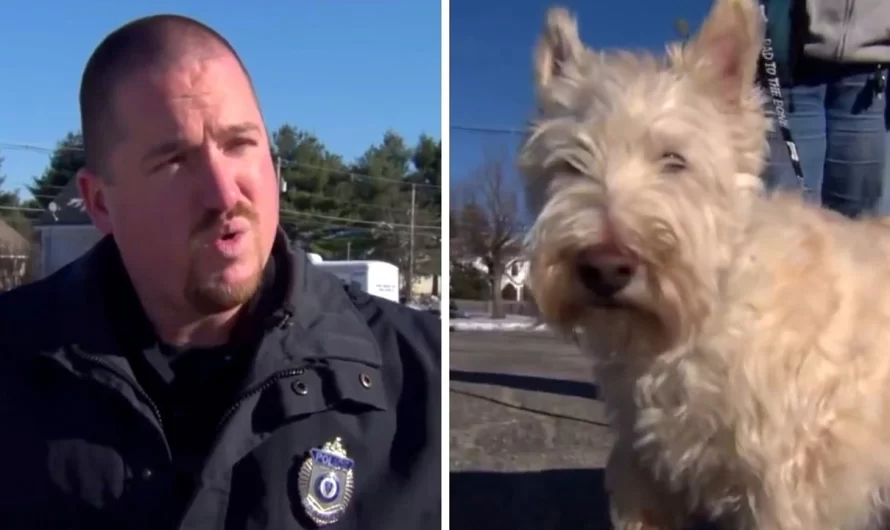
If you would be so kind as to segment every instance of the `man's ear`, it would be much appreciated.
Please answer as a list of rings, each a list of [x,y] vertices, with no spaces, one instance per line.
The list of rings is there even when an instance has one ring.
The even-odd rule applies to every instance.
[[[104,234],[110,234],[112,226],[110,220],[109,212],[106,201],[105,190],[106,185],[98,176],[85,168],[81,168],[75,176],[76,184],[79,192],[83,201],[84,208],[87,213],[98,230]]]

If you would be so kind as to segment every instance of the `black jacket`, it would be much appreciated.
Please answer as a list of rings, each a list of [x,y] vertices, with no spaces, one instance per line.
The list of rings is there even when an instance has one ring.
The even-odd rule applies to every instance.
[[[176,499],[176,476],[160,410],[137,381],[126,336],[138,332],[124,328],[111,306],[107,286],[122,283],[108,270],[122,269],[114,242],[108,237],[80,259],[47,278],[0,296],[0,529],[183,529],[315,529],[303,501],[318,482],[333,461],[322,453],[310,489],[300,489],[300,473],[313,451],[339,438],[353,464],[351,497],[341,518],[324,529],[428,529],[440,527],[441,440],[440,435],[440,324],[437,318],[343,286],[336,277],[311,265],[305,255],[277,242],[275,254],[285,264],[289,288],[264,323],[257,348],[223,417],[209,454],[195,469],[187,498]],[[339,486],[326,490],[341,502],[348,481],[341,472]]]

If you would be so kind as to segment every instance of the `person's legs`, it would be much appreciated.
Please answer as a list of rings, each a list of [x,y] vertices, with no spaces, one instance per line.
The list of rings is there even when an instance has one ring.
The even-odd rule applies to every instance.
[[[883,184],[881,192],[881,200],[878,209],[878,214],[884,216],[890,215],[890,104],[887,104],[886,98],[890,98],[890,84],[887,85],[885,97],[885,142],[884,146],[885,152],[885,162],[883,174]]]
[[[829,85],[826,94],[827,136],[827,147],[822,194],[822,204],[849,217],[876,213],[881,201],[885,162],[886,139],[885,115],[886,99],[875,94],[875,68],[862,67],[855,70],[845,72]]]
[[[888,127],[885,134],[885,161],[880,205],[877,213],[882,216],[890,215],[890,120],[888,120]]]
[[[824,101],[825,95],[825,84],[802,84],[789,88],[783,88],[783,96],[792,138],[797,148],[803,174],[806,199],[816,204],[820,203],[826,145],[826,130]],[[770,151],[768,164],[765,170],[764,178],[769,189],[793,190],[800,191],[802,187],[793,170],[789,153],[780,128],[775,119],[775,111],[772,102],[768,102],[766,108],[768,116],[773,119],[773,130],[768,133],[769,147]]]

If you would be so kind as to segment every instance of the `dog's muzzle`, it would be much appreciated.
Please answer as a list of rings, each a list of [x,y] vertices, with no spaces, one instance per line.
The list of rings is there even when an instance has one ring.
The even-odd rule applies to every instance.
[[[618,294],[630,285],[639,265],[638,258],[612,245],[598,245],[582,251],[578,256],[577,269],[578,276],[583,285],[595,296],[598,305],[610,305]]]

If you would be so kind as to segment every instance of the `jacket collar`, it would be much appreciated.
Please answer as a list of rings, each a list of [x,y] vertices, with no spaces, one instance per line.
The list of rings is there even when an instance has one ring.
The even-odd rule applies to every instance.
[[[364,320],[355,308],[338,278],[312,264],[305,252],[291,247],[283,230],[279,229],[264,276],[263,286],[248,308],[247,322],[253,326],[262,326],[264,349],[268,353],[262,361],[270,364],[267,368],[255,367],[261,372],[286,364],[309,361],[315,362],[330,359],[358,362],[375,367],[380,365],[381,357],[377,344]],[[92,357],[101,357],[115,365],[124,360],[127,347],[143,347],[155,340],[153,331],[139,303],[113,238],[108,235],[65,271],[63,299],[70,317],[68,333],[75,349]]]

